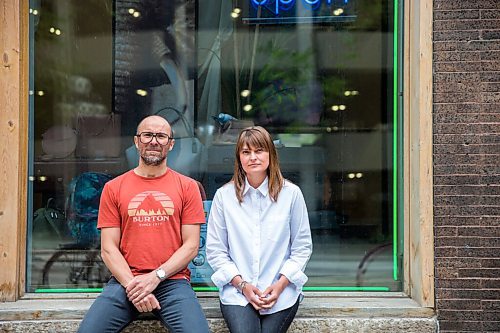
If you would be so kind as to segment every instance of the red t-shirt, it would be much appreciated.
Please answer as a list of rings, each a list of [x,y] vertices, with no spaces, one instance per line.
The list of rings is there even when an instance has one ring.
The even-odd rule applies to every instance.
[[[153,178],[147,178],[139,176],[132,170],[106,183],[101,196],[98,220],[98,228],[119,227],[121,231],[120,250],[134,275],[144,274],[156,269],[170,258],[179,248],[182,244],[181,224],[201,224],[206,223],[199,188],[195,181],[172,170],[168,169],[164,175]],[[173,279],[190,278],[190,272],[187,267],[169,278]]]

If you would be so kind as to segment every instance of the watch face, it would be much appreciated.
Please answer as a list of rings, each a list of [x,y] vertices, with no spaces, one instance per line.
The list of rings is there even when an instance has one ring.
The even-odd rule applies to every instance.
[[[157,271],[156,269],[156,274],[159,279],[163,280],[166,276],[166,274],[164,270],[162,269],[158,269]]]

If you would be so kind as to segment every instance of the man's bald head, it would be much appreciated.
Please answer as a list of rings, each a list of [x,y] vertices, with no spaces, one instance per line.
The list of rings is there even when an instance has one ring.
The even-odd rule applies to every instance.
[[[151,128],[152,125],[153,127],[163,129],[158,131],[158,132],[162,132],[167,134],[172,137],[173,135],[171,127],[168,121],[164,118],[160,116],[156,115],[152,115],[146,117],[138,124],[136,132],[138,134],[144,131],[145,128]]]

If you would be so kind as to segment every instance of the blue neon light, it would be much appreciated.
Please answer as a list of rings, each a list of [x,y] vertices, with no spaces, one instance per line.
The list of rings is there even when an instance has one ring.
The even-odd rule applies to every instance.
[[[289,11],[294,8],[297,2],[301,1],[305,8],[310,10],[314,10],[320,7],[321,3],[323,2],[327,4],[327,6],[332,6],[332,2],[336,2],[345,5],[349,4],[349,0],[251,0],[252,5],[255,7],[263,7],[277,15],[284,11]]]

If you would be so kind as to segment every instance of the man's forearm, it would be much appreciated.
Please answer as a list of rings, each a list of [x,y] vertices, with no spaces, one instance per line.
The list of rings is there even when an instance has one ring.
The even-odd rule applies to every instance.
[[[160,266],[165,270],[167,278],[174,275],[181,270],[187,267],[189,263],[198,253],[199,244],[198,242],[195,244],[185,243],[163,264]]]
[[[102,249],[101,254],[103,260],[107,267],[115,278],[118,280],[121,285],[125,287],[134,276],[131,271],[129,266],[125,259],[121,253],[118,249],[110,249],[108,250]]]

